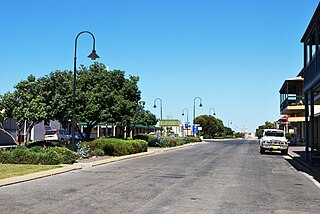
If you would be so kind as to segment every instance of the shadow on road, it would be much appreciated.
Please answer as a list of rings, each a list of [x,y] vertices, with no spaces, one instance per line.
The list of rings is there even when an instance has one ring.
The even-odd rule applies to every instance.
[[[301,161],[296,159],[302,157],[296,157],[298,158],[286,159],[288,158],[284,159],[290,164],[297,170],[301,172],[307,173],[307,174],[311,176],[320,183],[320,175],[319,166],[317,165],[309,167],[307,167],[301,163],[299,162]],[[313,169],[310,169],[311,168]]]

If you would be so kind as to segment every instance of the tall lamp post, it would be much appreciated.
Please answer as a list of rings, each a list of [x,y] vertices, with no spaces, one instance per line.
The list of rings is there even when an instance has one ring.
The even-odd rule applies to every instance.
[[[199,99],[200,102],[199,107],[202,107],[202,99],[199,97],[195,97],[194,99],[193,114],[193,126],[195,129],[195,112],[196,114],[195,109],[195,105],[196,99]]]
[[[215,116],[216,115],[215,110],[214,108],[210,108],[209,111],[209,116],[212,109],[214,111],[213,115]]]
[[[188,134],[188,130],[189,126],[188,121],[188,109],[186,108],[185,107],[182,111],[182,116],[184,116],[184,112],[186,111],[186,121],[187,123],[186,122],[187,126],[187,136]]]
[[[75,113],[76,105],[76,76],[77,68],[76,70],[77,52],[77,45],[78,37],[82,34],[86,33],[91,35],[93,39],[93,46],[91,54],[88,55],[88,58],[94,60],[100,57],[96,54],[95,45],[95,38],[93,34],[91,32],[87,31],[82,31],[76,36],[75,41],[75,45],[74,60],[74,64],[73,83],[73,102],[72,121],[72,131],[71,129],[72,135],[72,143],[71,141],[72,150],[76,151],[75,144],[75,129],[76,117]]]
[[[162,100],[160,98],[156,98],[154,101],[154,106],[152,107],[156,108],[157,107],[156,104],[157,99],[160,103],[160,120],[162,120]],[[160,130],[161,132],[161,137],[162,135],[162,126]]]

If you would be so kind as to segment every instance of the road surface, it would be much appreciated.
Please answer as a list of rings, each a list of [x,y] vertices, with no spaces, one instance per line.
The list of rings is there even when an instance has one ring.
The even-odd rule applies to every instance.
[[[320,189],[305,176],[294,168],[279,153],[260,155],[257,141],[235,140],[227,141],[214,141],[152,155],[85,169],[0,188],[0,213],[123,213],[238,213],[320,213]]]

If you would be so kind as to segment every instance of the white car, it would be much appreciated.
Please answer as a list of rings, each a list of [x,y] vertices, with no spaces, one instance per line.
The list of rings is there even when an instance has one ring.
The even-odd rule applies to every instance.
[[[265,129],[260,139],[260,152],[261,154],[265,153],[266,150],[271,151],[281,151],[281,154],[286,155],[288,152],[288,141],[285,136],[285,134],[283,130],[271,129]]]
[[[53,141],[57,142],[66,143],[69,139],[70,141],[70,136],[65,130],[57,129],[51,129],[53,130],[48,130],[45,132],[44,139],[46,141]]]

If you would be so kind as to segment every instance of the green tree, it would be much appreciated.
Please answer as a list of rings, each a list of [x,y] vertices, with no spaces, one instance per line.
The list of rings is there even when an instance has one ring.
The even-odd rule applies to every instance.
[[[0,131],[1,131],[10,136],[15,143],[16,141],[16,139],[12,134],[5,130],[2,121],[8,118],[13,118],[13,112],[14,108],[16,105],[17,101],[15,95],[12,93],[8,92],[3,95],[0,95]]]
[[[13,111],[13,115],[17,120],[18,126],[21,126],[25,121],[26,123],[27,134],[26,139],[26,143],[28,143],[30,139],[30,134],[31,130],[34,126],[36,124],[47,118],[48,114],[46,110],[46,105],[44,101],[44,98],[40,92],[40,88],[35,76],[31,75],[26,79],[28,80],[23,80],[14,86],[16,90],[14,94],[16,95],[16,99],[17,103]]]
[[[39,92],[43,98],[43,101],[45,105],[46,113],[47,111],[46,119],[58,120],[64,128],[67,128],[72,117],[72,108],[73,96],[72,92],[73,80],[73,75],[71,71],[56,71],[49,74],[45,76],[38,79]]]
[[[222,121],[211,115],[201,115],[195,118],[195,123],[200,125],[202,128],[203,135],[209,136],[212,138],[213,138],[217,135],[216,134],[223,131],[223,125]]]
[[[87,124],[86,137],[90,137],[91,129],[99,123],[102,122],[114,123],[123,129],[123,133],[133,120],[135,115],[139,109],[139,105],[138,103],[141,97],[141,93],[137,85],[139,78],[135,76],[129,76],[129,78],[125,78],[125,72],[120,70],[107,71],[105,65],[101,63],[95,63],[88,68],[83,66],[78,70],[77,91],[77,104],[76,109],[77,121],[85,122]]]
[[[264,129],[274,129],[276,128],[275,123],[266,121],[265,124],[259,126],[256,130],[255,135],[257,136],[261,136],[263,132]]]

